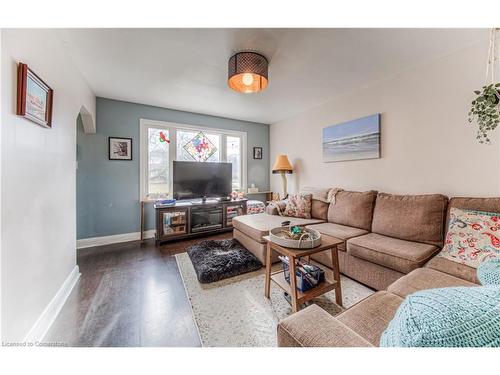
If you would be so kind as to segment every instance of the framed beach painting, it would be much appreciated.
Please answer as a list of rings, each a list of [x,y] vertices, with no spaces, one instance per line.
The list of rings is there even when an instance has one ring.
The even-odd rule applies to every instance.
[[[109,160],[132,160],[132,138],[123,138],[109,137]]]
[[[380,158],[380,113],[354,120],[323,128],[322,137],[322,153],[324,162],[333,162],[355,160]]]
[[[18,63],[17,97],[16,114],[47,128],[52,128],[52,122],[53,90],[24,63]]]

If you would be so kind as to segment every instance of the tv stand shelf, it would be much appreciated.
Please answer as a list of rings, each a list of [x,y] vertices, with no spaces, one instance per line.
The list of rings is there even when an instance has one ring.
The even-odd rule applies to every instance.
[[[247,199],[222,201],[207,199],[204,203],[200,200],[184,201],[177,201],[176,204],[167,206],[158,204],[154,204],[156,221],[156,244],[198,236],[224,232],[232,230],[232,219],[237,216],[245,215],[247,211]]]

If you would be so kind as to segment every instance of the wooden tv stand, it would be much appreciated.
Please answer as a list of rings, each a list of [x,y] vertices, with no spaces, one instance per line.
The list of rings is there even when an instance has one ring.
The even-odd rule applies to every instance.
[[[178,201],[173,205],[166,205],[154,204],[156,223],[156,244],[158,245],[164,242],[171,241],[204,235],[224,232],[232,230],[232,218],[246,214],[247,210],[247,199],[220,201],[208,199],[204,202],[200,199],[196,200]]]

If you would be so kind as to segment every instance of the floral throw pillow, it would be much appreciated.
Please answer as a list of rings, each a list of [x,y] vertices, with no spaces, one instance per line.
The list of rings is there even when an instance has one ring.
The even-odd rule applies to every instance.
[[[438,256],[446,258],[456,262],[476,268],[483,262],[494,259],[500,259],[500,213],[495,213],[451,208],[447,234],[445,240],[445,245]]]
[[[292,194],[288,196],[288,197],[285,209],[283,213],[284,216],[288,216],[293,217],[309,219],[311,218],[312,194]]]

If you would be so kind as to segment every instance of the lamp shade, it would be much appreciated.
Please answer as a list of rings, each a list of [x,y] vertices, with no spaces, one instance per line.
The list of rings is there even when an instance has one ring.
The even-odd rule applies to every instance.
[[[228,84],[230,88],[237,92],[244,93],[253,93],[261,91],[267,87],[268,81],[268,60],[263,55],[253,52],[240,52],[230,57],[228,64]]]
[[[291,174],[293,172],[293,168],[291,164],[288,159],[287,155],[282,154],[277,156],[275,163],[273,167],[272,173],[280,173],[282,172]]]

